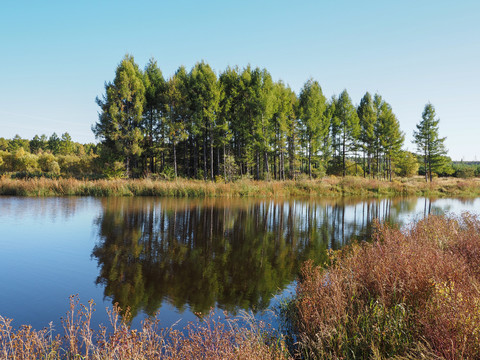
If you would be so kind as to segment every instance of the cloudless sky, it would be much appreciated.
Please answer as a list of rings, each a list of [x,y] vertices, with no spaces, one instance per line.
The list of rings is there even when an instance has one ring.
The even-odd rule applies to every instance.
[[[94,99],[104,93],[104,82],[113,80],[116,67],[126,53],[132,54],[142,69],[151,57],[155,58],[165,77],[169,78],[182,63],[189,69],[198,61],[205,60],[218,73],[230,66],[244,67],[248,64],[266,68],[276,80],[284,80],[297,94],[310,76],[319,82],[327,99],[347,88],[354,104],[358,104],[366,91],[379,93],[392,107],[406,136],[405,147],[413,151],[412,134],[427,101],[433,104],[440,119],[440,135],[448,137],[445,143],[453,160],[480,160],[480,0],[446,1],[442,0],[362,1],[355,0],[305,1],[262,0],[212,1],[185,0],[169,1],[16,1],[0,2],[0,137],[11,138],[17,134],[30,140],[35,134],[69,133],[77,142],[96,142],[90,127],[98,120],[98,108]]]

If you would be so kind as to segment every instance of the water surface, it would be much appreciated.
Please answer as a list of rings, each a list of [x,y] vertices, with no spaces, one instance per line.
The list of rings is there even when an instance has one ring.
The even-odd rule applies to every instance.
[[[181,318],[183,322],[195,319],[199,313],[208,313],[211,308],[225,310],[234,313],[244,309],[258,314],[294,288],[294,281],[303,262],[308,259],[322,264],[329,248],[338,249],[354,239],[367,239],[372,231],[372,221],[376,218],[403,226],[430,213],[456,213],[480,210],[480,199],[449,199],[431,200],[422,198],[373,200],[337,199],[274,200],[214,199],[199,200],[144,198],[30,198],[0,197],[0,314],[15,320],[14,325],[29,324],[42,329],[52,320],[61,330],[60,318],[67,311],[69,295],[78,294],[83,303],[92,298],[97,305],[93,324],[108,322],[104,309],[117,301],[122,308],[130,307],[134,318],[133,325],[137,327],[141,319],[159,312],[162,326],[170,326]]]

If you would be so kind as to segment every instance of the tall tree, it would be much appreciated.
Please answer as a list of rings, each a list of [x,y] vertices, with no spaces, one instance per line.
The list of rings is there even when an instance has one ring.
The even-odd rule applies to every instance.
[[[252,92],[251,103],[251,109],[253,113],[254,125],[253,129],[255,142],[256,160],[256,178],[260,179],[260,167],[262,162],[261,158],[263,158],[263,169],[266,174],[266,179],[270,181],[270,168],[268,158],[269,153],[271,150],[270,143],[273,136],[271,122],[275,107],[273,88],[273,82],[271,76],[266,69],[262,69],[256,68],[252,73],[252,79],[251,88]]]
[[[30,139],[30,151],[33,153],[37,153],[41,150],[46,150],[47,148],[47,138],[44,134],[40,136],[36,135],[35,135],[31,141]]]
[[[59,145],[59,153],[65,155],[70,155],[74,153],[74,146],[75,148],[74,142],[73,142],[71,137],[68,132],[65,132],[65,133],[61,135],[61,137]]]
[[[340,95],[335,106],[335,112],[337,119],[338,132],[341,143],[342,171],[344,177],[346,174],[346,158],[348,153],[356,149],[357,142],[360,131],[359,122],[356,110],[346,90],[344,90]]]
[[[189,113],[188,84],[188,75],[186,72],[184,67],[180,67],[172,78],[168,80],[167,101],[168,107],[166,121],[166,130],[169,142],[172,146],[174,174],[176,179],[178,175],[177,162],[177,147],[178,143],[187,139],[188,135],[187,129]]]
[[[439,138],[439,123],[440,119],[436,118],[436,115],[434,107],[431,103],[427,103],[422,114],[422,119],[419,124],[416,125],[418,131],[414,131],[414,143],[416,144],[419,155],[423,157],[425,170],[425,180],[428,181],[428,180],[432,181],[432,173],[436,172],[442,168],[445,160],[445,156],[447,152],[444,144],[445,138]]]
[[[61,141],[57,134],[55,132],[49,137],[48,142],[48,149],[54,154],[58,154],[60,151],[60,145]]]
[[[307,148],[308,156],[308,174],[311,179],[311,164],[312,154],[316,154],[322,144],[326,144],[324,140],[328,137],[330,122],[326,114],[327,107],[326,100],[323,94],[320,86],[317,81],[310,79],[304,85],[299,96],[300,120],[302,128],[302,137]]]
[[[203,163],[204,179],[207,180],[208,171],[207,166],[207,152],[209,147],[210,157],[210,179],[214,181],[214,169],[213,165],[214,149],[214,131],[216,119],[218,112],[220,96],[220,90],[216,75],[209,65],[202,61],[196,64],[191,73],[191,87],[190,85],[193,115],[199,125],[203,142]]]
[[[392,110],[391,106],[384,101],[381,106],[381,112],[378,120],[381,124],[381,128],[382,130],[380,140],[380,144],[383,151],[385,167],[385,175],[392,181],[392,160],[397,158],[403,145],[404,139],[404,135],[401,131],[399,122]]]
[[[152,57],[145,68],[143,79],[145,90],[145,104],[143,114],[142,128],[145,138],[144,149],[145,147],[144,157],[149,163],[150,172],[155,172],[155,168],[156,158],[160,151],[165,155],[165,141],[166,137],[165,132],[166,90],[166,83],[161,71],[156,62]],[[162,156],[162,167],[165,161],[164,156]]]
[[[375,152],[375,146],[376,142],[375,129],[377,118],[375,109],[372,97],[368,91],[360,101],[360,104],[357,109],[357,113],[359,118],[360,129],[360,139],[362,148],[364,155],[364,177],[368,166],[368,175],[371,176],[372,172],[371,163],[372,165],[372,159]],[[365,157],[367,162],[365,166]]]
[[[92,129],[96,137],[102,140],[103,145],[110,149],[116,158],[124,161],[125,165],[126,175],[130,177],[132,168],[136,168],[135,163],[142,152],[142,142],[143,138],[141,128],[143,117],[143,112],[145,101],[145,87],[143,81],[143,76],[138,66],[134,61],[133,56],[127,54],[123,59],[116,69],[115,78],[112,83],[105,83],[105,93],[101,100],[98,96],[96,100],[101,109],[99,116],[99,121],[94,125]]]
[[[239,111],[238,107],[239,97],[239,72],[238,68],[232,68],[228,67],[219,77],[219,83],[221,91],[219,109],[220,115],[217,124],[217,129],[219,133],[218,139],[223,153],[222,159],[223,163],[223,175],[226,182],[227,180],[227,167],[231,168],[233,164],[228,163],[233,159],[231,156],[227,162],[227,148],[234,140],[233,125]]]

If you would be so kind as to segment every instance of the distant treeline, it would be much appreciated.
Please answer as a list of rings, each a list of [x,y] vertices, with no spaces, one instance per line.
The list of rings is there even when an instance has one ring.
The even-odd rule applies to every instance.
[[[390,179],[394,176],[408,176],[422,174],[431,179],[433,173],[439,176],[456,175],[462,177],[470,177],[479,175],[478,165],[453,164],[446,154],[442,139],[438,135],[438,122],[433,105],[427,104],[414,134],[418,154],[403,150],[404,136],[392,108],[379,94],[371,95],[367,92],[362,98],[358,106],[354,106],[346,90],[330,99],[325,98],[318,82],[309,78],[297,96],[283,81],[274,82],[266,69],[246,67],[242,69],[229,67],[218,76],[206,62],[197,63],[189,72],[182,65],[171,78],[165,79],[155,60],[151,59],[143,71],[130,55],[126,55],[117,67],[114,80],[105,84],[105,94],[96,100],[100,107],[99,120],[92,128],[100,144],[81,144],[73,142],[69,134],[45,136],[36,136],[31,140],[22,139],[18,136],[10,140],[0,138],[0,172],[35,173],[81,177],[156,177],[168,179],[179,177],[197,179],[230,181],[240,178],[250,178],[258,180],[316,178],[326,175],[355,175],[374,178]]]
[[[0,138],[0,173],[10,173],[15,176],[22,177],[57,177],[61,176],[83,178],[97,178],[103,176],[103,162],[98,155],[99,147],[95,144],[82,144],[72,141],[71,136],[67,133],[62,134],[60,138],[55,132],[49,138],[45,135],[35,136],[31,140],[23,139],[18,135],[11,139]]]

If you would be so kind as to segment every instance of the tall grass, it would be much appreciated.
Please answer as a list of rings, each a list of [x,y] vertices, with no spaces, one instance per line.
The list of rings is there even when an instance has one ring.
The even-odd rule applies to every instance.
[[[429,196],[480,196],[480,182],[475,179],[466,180],[452,179],[439,179],[433,183],[426,183],[417,178],[397,180],[393,182],[355,177],[338,178],[333,176],[318,180],[276,181],[261,181],[241,180],[231,183],[215,182],[208,182],[197,180],[189,180],[163,181],[147,179],[129,180],[91,180],[34,178],[30,179],[13,179],[5,176],[0,178],[0,195],[31,196],[149,196],[176,197],[281,197],[304,196],[385,196],[406,195]]]
[[[299,339],[298,354],[309,359],[361,359],[403,357],[415,358],[480,359],[480,221],[476,216],[464,214],[458,218],[433,216],[421,221],[404,231],[384,225],[378,225],[373,242],[354,245],[330,256],[329,267],[314,267],[310,262],[305,265],[298,285],[296,297],[290,305],[289,319]]]
[[[110,330],[103,326],[96,330],[91,329],[90,322],[94,311],[92,301],[87,306],[79,304],[77,297],[70,297],[70,310],[62,321],[64,334],[55,334],[52,327],[37,331],[28,326],[24,326],[17,330],[12,329],[11,320],[0,317],[0,359],[44,359],[48,360],[67,359],[101,360],[126,359],[276,359],[288,359],[281,340],[273,341],[276,337],[269,334],[262,323],[257,323],[250,319],[240,325],[238,319],[219,321],[212,315],[201,321],[190,324],[183,332],[172,328],[161,329],[158,318],[144,321],[140,330],[131,329],[126,321],[122,320],[118,306],[108,311]],[[128,312],[123,318],[128,320]]]

